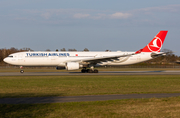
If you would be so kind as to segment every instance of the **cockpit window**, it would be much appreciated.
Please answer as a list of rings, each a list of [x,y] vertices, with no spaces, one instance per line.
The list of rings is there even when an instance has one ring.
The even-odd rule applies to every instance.
[[[14,56],[10,55],[7,57],[14,58],[12,57]]]

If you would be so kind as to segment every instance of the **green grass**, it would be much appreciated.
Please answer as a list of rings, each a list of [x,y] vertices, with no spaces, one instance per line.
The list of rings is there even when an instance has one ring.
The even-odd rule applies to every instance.
[[[7,97],[30,97],[53,96],[68,96],[89,95],[93,95],[114,94],[126,94],[139,93],[137,94],[146,93],[179,93],[180,91],[180,75],[129,75],[131,76],[125,75],[127,76],[124,75],[120,76],[8,76],[0,77],[0,98]]]
[[[0,76],[0,98],[7,97],[29,97],[52,96],[62,96],[91,95],[114,94],[121,94],[144,93],[171,93],[180,92],[180,75],[125,75],[120,76],[4,76]],[[167,118],[173,117],[174,118],[178,118],[180,115],[180,97],[173,97],[169,98],[163,98],[159,99],[155,98],[147,99],[136,99],[114,100],[105,101],[87,102],[77,102],[63,103],[41,104],[22,104],[14,105],[0,104],[0,118],[59,118],[86,118],[91,118],[89,117],[98,118],[109,118],[113,117],[124,118],[158,118],[162,117]]]
[[[164,98],[158,99],[154,98],[148,99],[139,99],[117,100],[104,101],[90,102],[80,102],[62,103],[45,104],[41,104],[9,105],[0,105],[0,118],[33,118],[85,118],[117,118],[179,118],[180,114],[180,97],[174,97],[170,98]]]

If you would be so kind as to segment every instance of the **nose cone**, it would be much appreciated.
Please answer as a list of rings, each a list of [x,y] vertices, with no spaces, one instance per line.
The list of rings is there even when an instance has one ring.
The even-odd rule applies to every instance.
[[[8,63],[8,59],[6,58],[4,58],[3,61],[7,63]]]

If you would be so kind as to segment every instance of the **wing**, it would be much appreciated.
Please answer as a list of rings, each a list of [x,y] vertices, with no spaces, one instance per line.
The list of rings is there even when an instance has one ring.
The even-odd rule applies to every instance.
[[[93,64],[100,63],[101,62],[105,62],[109,61],[118,60],[118,58],[123,57],[132,56],[130,55],[135,55],[135,53],[132,53],[130,54],[116,55],[113,56],[99,57],[88,58],[79,60],[75,60],[74,62],[79,62],[80,63],[87,62]]]

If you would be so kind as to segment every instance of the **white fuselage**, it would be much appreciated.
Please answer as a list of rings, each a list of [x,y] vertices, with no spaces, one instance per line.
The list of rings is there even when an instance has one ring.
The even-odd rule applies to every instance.
[[[98,58],[103,57],[113,56],[120,55],[124,55],[133,53],[135,52],[124,52],[119,51],[115,52],[23,52],[15,53],[10,55],[6,58],[3,60],[6,62],[13,65],[26,66],[65,66],[67,62],[74,62],[79,60],[90,59]],[[126,65],[133,64],[145,61],[152,59],[151,54],[151,52],[144,52],[137,54],[118,58],[118,59],[105,62],[98,63],[95,65],[94,66],[114,65]]]
[[[70,70],[76,70],[80,68],[84,68],[80,71],[83,73],[87,72],[90,73],[95,72],[93,73],[98,73],[98,70],[93,68],[95,67],[93,66],[123,65],[128,65],[138,63],[145,61],[161,56],[165,55],[165,53],[160,51],[168,31],[164,31],[162,30],[151,40],[149,44],[148,44],[143,48],[135,52],[123,52],[119,51],[115,52],[65,52],[29,52],[21,52],[15,53],[10,55],[4,59],[4,62],[14,65],[23,66],[56,66],[56,69],[59,70],[63,69]],[[21,70],[20,72],[22,73],[25,71]],[[87,69],[88,66],[91,69]]]

